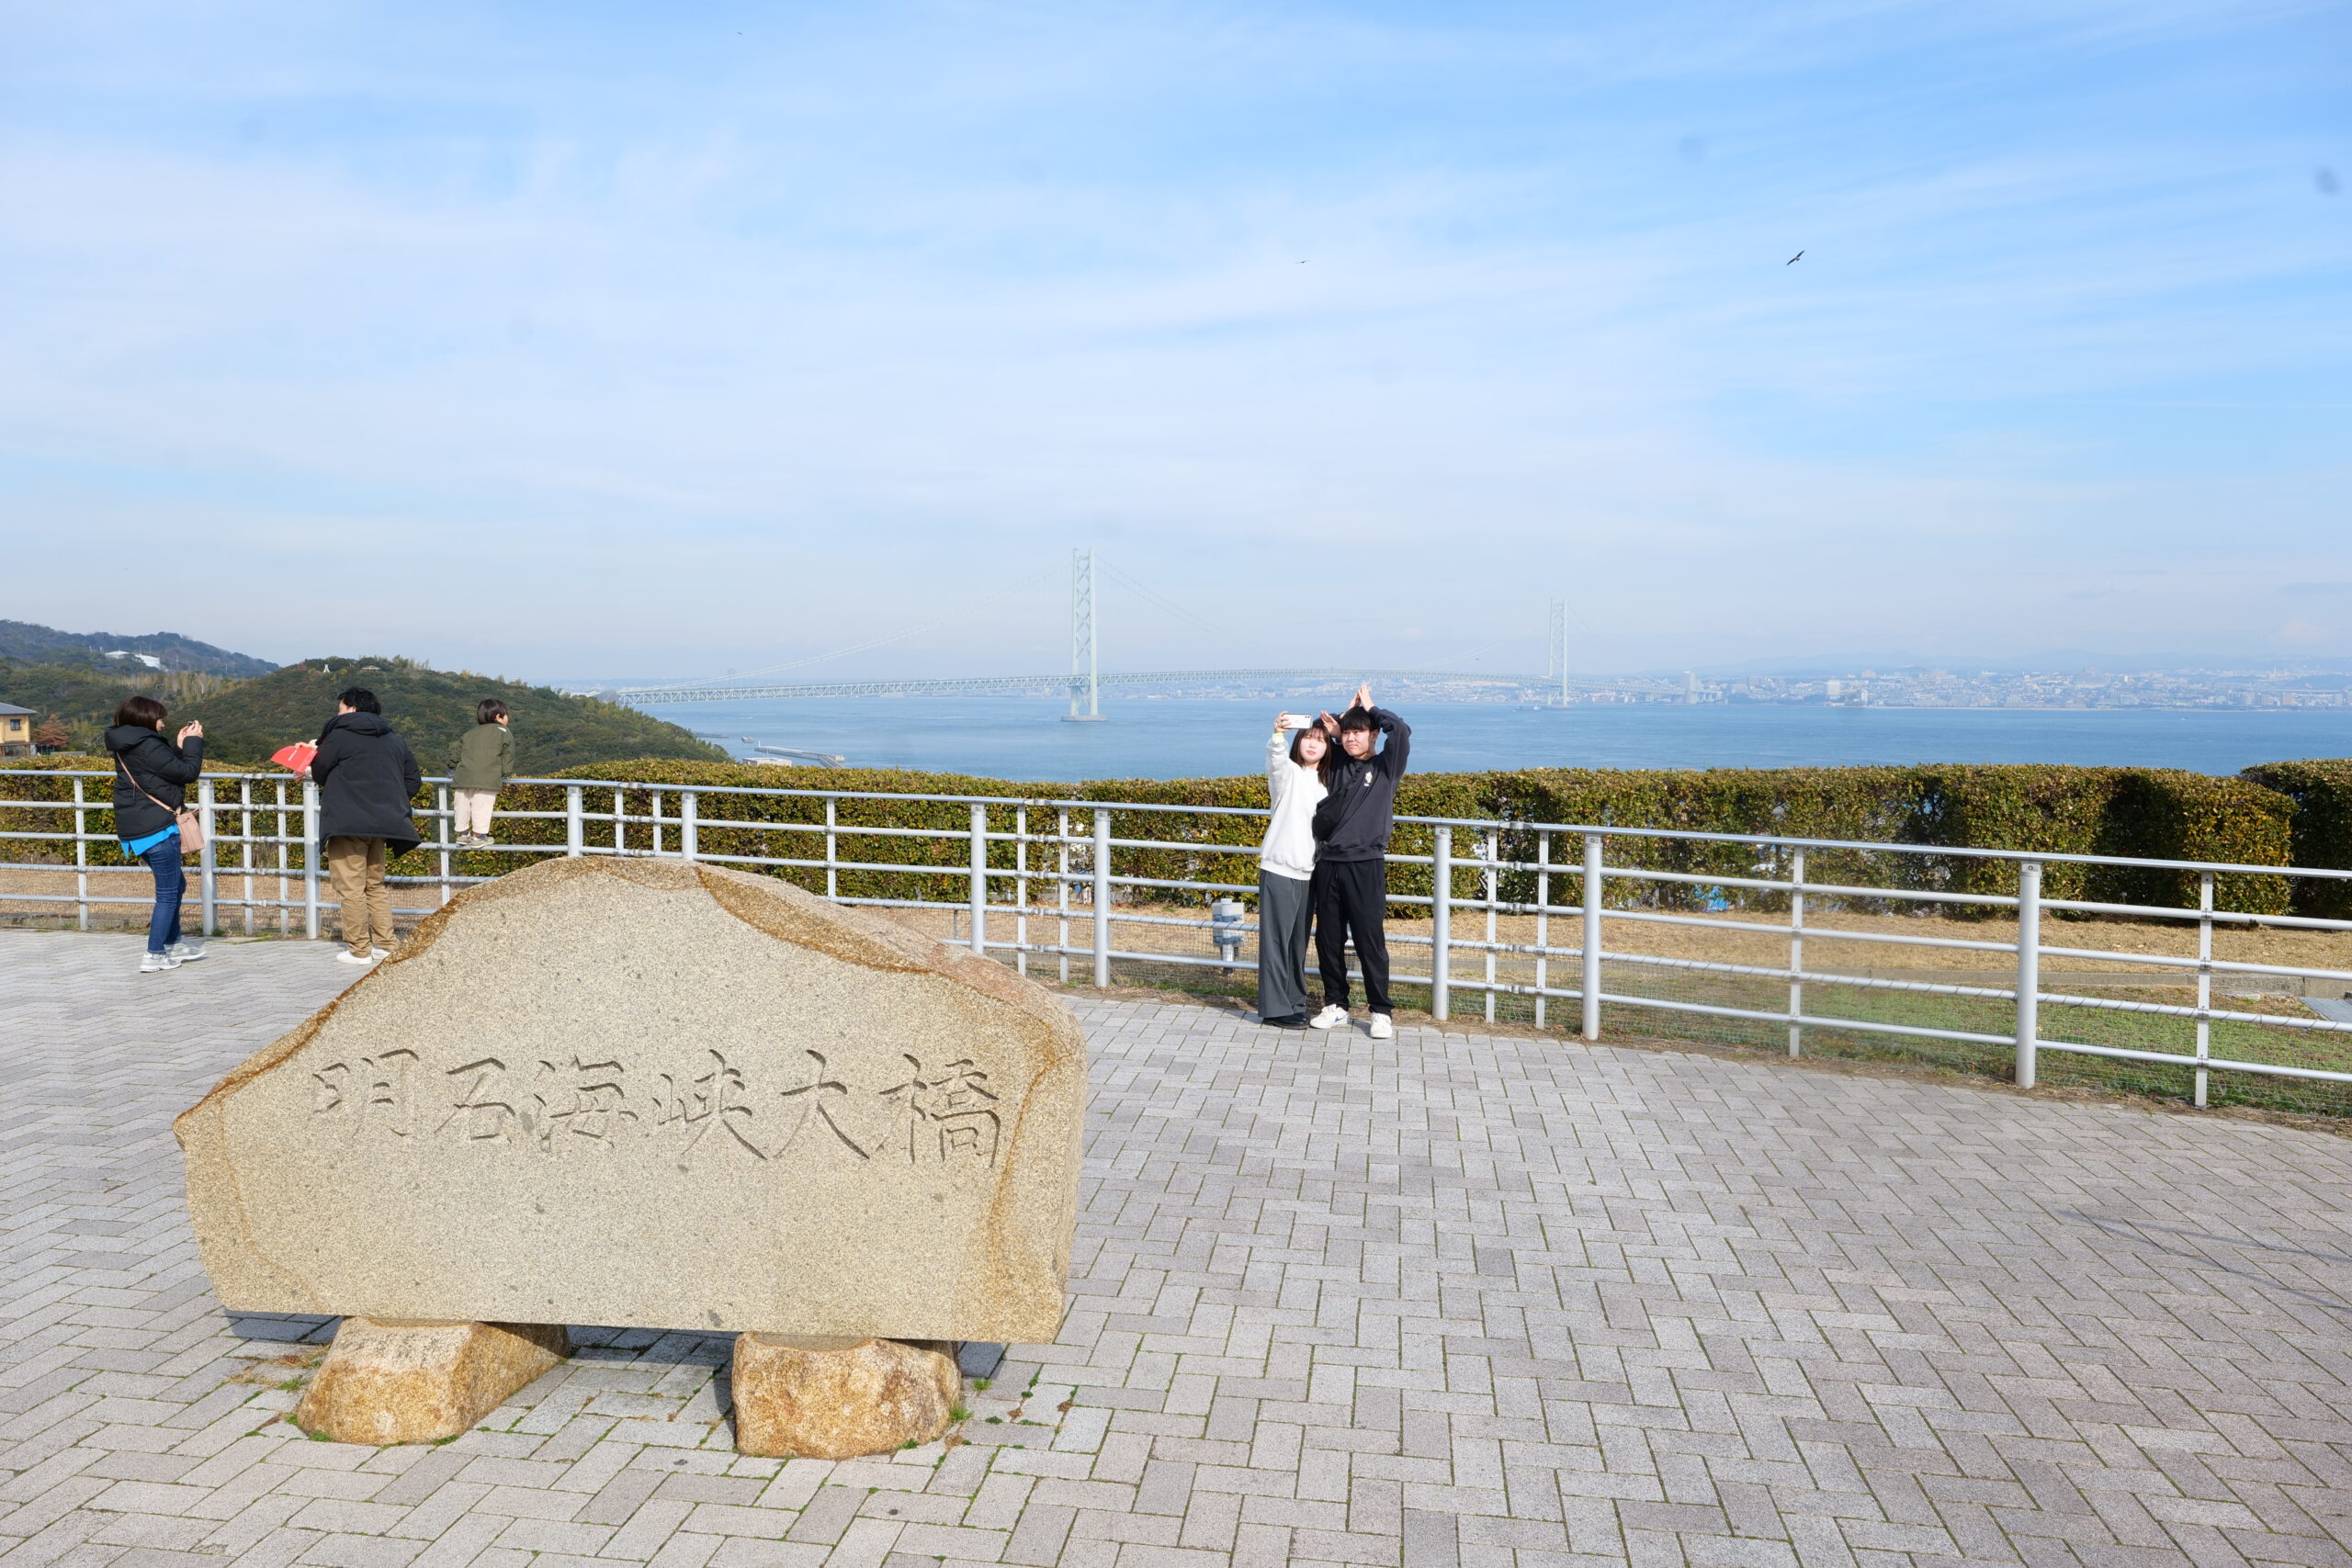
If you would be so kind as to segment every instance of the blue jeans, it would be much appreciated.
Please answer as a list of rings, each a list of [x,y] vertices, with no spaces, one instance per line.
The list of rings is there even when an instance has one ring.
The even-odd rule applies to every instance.
[[[180,914],[186,881],[181,861],[182,840],[175,834],[148,851],[141,858],[154,874],[156,896],[148,938],[147,952],[159,954],[181,939]]]

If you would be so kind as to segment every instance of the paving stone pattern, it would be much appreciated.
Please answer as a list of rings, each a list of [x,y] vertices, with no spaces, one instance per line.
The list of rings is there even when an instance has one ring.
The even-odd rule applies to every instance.
[[[1012,1347],[957,1445],[842,1464],[738,1459],[726,1423],[725,1337],[582,1329],[572,1361],[454,1443],[377,1450],[309,1441],[282,1419],[332,1321],[223,1316],[195,1262],[167,1121],[218,1075],[350,980],[326,943],[232,942],[175,975],[136,976],[136,937],[0,932],[0,1568],[155,1568],[201,1560],[333,1568],[1015,1564],[1151,1568],[1216,1564],[1745,1564],[2352,1562],[2352,1144],[2286,1128],[1724,1059],[1404,1028],[1395,1040],[1280,1033],[1204,1008],[1076,997],[1097,1055],[1072,1312],[1056,1344]]]

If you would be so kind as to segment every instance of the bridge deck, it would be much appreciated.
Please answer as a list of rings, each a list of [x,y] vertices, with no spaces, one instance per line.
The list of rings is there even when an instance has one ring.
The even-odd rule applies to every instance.
[[[306,1563],[359,1568],[557,1568],[651,1561],[665,1568],[1002,1562],[1144,1568],[1294,1562],[1448,1564],[2352,1562],[2352,1143],[2275,1125],[1677,1054],[1404,1028],[1395,1041],[1265,1032],[1229,1013],[1136,999],[1073,998],[1093,1041],[1095,1086],[1072,1312],[1056,1344],[1012,1347],[960,1446],[846,1464],[740,1460],[729,1447],[721,1337],[591,1331],[570,1365],[450,1445],[372,1450],[300,1440],[277,1356],[326,1337],[328,1320],[223,1318],[194,1262],[167,1120],[217,1076],[346,983],[326,943],[229,942],[175,975],[138,976],[135,938],[0,931],[6,1003],[6,1291],[0,1342],[0,1568]]]

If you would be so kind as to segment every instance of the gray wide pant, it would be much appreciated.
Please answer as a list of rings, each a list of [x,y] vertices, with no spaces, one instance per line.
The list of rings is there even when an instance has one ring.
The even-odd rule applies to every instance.
[[[1306,962],[1311,898],[1309,882],[1261,871],[1260,877],[1258,1009],[1261,1020],[1303,1013],[1308,1010]]]

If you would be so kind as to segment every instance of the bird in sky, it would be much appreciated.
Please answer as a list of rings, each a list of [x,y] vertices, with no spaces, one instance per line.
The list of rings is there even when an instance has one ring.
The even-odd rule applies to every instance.
[[[1792,256],[1784,265],[1792,265],[1805,254],[1804,250],[1800,250],[1796,254]]]

